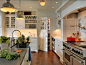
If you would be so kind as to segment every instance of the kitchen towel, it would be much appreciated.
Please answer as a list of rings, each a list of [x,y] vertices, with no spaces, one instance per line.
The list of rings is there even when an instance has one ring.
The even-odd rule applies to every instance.
[[[26,47],[29,48],[29,55],[27,56],[29,56],[28,60],[31,61],[31,51],[30,46]]]

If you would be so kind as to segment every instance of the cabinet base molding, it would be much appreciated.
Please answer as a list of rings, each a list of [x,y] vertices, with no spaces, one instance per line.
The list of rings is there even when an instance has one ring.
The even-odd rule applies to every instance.
[[[60,58],[60,61],[63,65],[63,58],[60,57],[62,56],[59,56],[58,52],[57,54],[55,50],[52,51]]]
[[[31,52],[38,52],[38,50],[31,50]]]
[[[60,61],[63,65],[63,59],[60,58]]]

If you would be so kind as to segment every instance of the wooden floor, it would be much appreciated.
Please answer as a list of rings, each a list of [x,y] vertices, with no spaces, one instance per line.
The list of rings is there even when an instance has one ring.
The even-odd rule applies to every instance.
[[[46,52],[40,51],[37,53],[32,52],[31,54],[32,56],[31,55],[32,58],[31,65],[62,65],[60,61],[58,56],[52,51]]]

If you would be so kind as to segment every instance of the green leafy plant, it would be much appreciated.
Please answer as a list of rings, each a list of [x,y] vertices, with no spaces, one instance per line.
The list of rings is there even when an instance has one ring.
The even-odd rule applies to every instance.
[[[0,56],[1,58],[5,58],[8,54],[8,50],[4,49],[0,51]]]
[[[21,56],[19,55],[21,54],[8,54],[6,57],[7,60],[11,60],[16,59]]]
[[[5,36],[0,36],[0,43],[10,43],[10,40]]]
[[[6,43],[10,43],[10,40],[7,40]]]
[[[21,54],[10,54],[9,55],[8,50],[4,49],[0,51],[0,57],[2,58],[6,58],[7,60],[11,60],[16,59],[21,56],[19,55]]]
[[[25,35],[24,37],[23,33],[21,37],[24,39],[25,39]]]
[[[30,37],[28,36],[26,39],[28,43]]]
[[[18,43],[19,43],[20,46],[24,46],[22,45],[26,46],[24,45],[27,44],[29,40],[30,37],[28,36],[26,39],[24,35],[23,35],[19,37],[18,37],[16,41]]]
[[[17,42],[21,44],[23,43],[23,38],[22,37],[18,37]]]
[[[1,44],[3,40],[0,36],[0,42]]]
[[[6,57],[7,60],[12,60],[13,54],[8,54]]]
[[[3,38],[2,43],[4,43],[9,39],[5,36],[1,36],[2,40]]]

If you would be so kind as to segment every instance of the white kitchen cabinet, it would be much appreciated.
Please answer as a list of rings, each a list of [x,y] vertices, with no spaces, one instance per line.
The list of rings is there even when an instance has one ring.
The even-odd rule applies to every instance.
[[[5,28],[15,28],[15,15],[5,15]]]
[[[54,36],[55,40],[55,52],[60,58],[61,63],[63,60],[63,53],[62,48],[63,50],[63,44],[61,40],[62,39],[55,38]]]
[[[30,44],[31,50],[32,51],[38,52],[38,48],[37,37],[32,37],[30,38],[31,40]]]
[[[25,29],[25,20],[17,20],[16,18],[16,28],[19,29]]]

